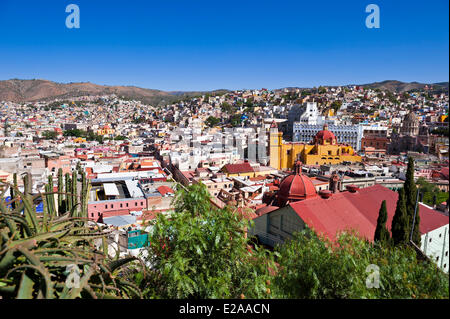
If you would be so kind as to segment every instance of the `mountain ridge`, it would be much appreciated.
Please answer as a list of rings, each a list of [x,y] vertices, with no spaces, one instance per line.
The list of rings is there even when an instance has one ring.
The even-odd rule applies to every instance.
[[[172,103],[181,99],[197,96],[207,93],[222,92],[232,91],[225,89],[206,91],[165,91],[154,89],[143,88],[131,85],[126,86],[116,85],[102,85],[89,82],[78,82],[60,83],[43,79],[32,79],[26,80],[18,79],[0,80],[0,101],[21,102],[33,102],[41,100],[49,100],[58,98],[63,99],[70,99],[78,96],[91,95],[104,95],[115,94],[121,97],[138,100],[149,104]],[[416,82],[403,82],[395,80],[385,80],[387,81],[376,82],[365,84],[352,84],[364,87],[383,89],[401,93],[407,91],[415,89],[423,89],[426,85],[430,85],[438,89],[448,91],[448,82],[441,82],[428,84]]]

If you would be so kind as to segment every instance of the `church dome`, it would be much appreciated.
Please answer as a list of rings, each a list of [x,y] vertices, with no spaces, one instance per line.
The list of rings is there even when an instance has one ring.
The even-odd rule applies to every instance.
[[[404,122],[411,123],[418,123],[419,121],[417,117],[414,112],[410,112],[405,116],[404,121]]]
[[[413,113],[415,112],[410,112],[404,117],[403,122],[401,129],[401,133],[405,135],[414,136],[418,135],[419,131],[419,120],[415,114]]]
[[[305,175],[302,174],[300,169],[296,167],[296,173],[288,176],[284,178],[280,185],[280,188],[277,195],[279,204],[284,205],[288,202],[303,200],[312,197],[317,196],[316,190],[314,185],[311,179]],[[296,166],[300,166],[297,163]]]
[[[331,144],[336,144],[337,139],[336,138],[334,134],[330,131],[328,130],[328,126],[326,123],[323,127],[323,130],[319,131],[316,135],[314,141],[316,142],[314,143],[322,144],[326,141]]]

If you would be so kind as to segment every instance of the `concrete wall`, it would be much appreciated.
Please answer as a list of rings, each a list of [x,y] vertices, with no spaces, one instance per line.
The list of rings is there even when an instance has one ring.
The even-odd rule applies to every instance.
[[[297,215],[290,206],[286,206],[270,213],[261,216],[254,219],[254,226],[248,232],[249,236],[257,236],[262,243],[273,247],[277,244],[281,244],[287,239],[292,238],[293,233],[303,230],[305,226],[304,222]]]
[[[449,266],[449,226],[448,224],[422,235],[421,238],[421,250],[444,271],[448,274]]]

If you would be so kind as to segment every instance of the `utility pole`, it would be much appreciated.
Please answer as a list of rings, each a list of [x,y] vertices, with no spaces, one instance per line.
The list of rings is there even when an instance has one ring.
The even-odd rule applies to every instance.
[[[410,233],[410,241],[412,241],[413,233],[415,224],[416,214],[417,214],[418,202],[420,190],[418,187],[417,191],[415,207],[413,220],[412,227]]]

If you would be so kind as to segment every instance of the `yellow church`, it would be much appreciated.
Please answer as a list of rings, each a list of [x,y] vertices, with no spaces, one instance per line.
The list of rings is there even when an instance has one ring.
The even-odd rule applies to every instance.
[[[328,124],[324,125],[323,130],[318,132],[313,140],[308,144],[297,142],[284,142],[282,139],[282,132],[278,132],[277,124],[273,123],[270,129],[270,166],[279,170],[289,170],[294,167],[294,163],[298,160],[302,161],[306,165],[338,164],[345,161],[352,162],[361,162],[361,156],[358,156],[352,147],[348,145],[339,145],[335,136],[332,132],[328,130]]]

